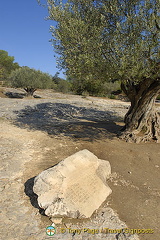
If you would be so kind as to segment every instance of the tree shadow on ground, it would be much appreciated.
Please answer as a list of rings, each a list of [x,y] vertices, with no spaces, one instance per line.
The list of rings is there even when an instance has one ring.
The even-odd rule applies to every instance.
[[[27,95],[24,93],[10,92],[5,92],[5,95],[9,98],[16,98],[21,99],[25,97]]]
[[[9,98],[13,98],[22,99],[26,97],[27,97],[27,93],[12,92],[11,91],[9,92],[10,91],[6,92],[5,91],[4,95]],[[41,98],[41,97],[37,95],[33,95],[33,98]]]
[[[45,210],[39,207],[37,199],[38,199],[38,197],[34,192],[33,190],[34,182],[35,177],[33,177],[29,179],[25,182],[24,187],[25,187],[24,190],[25,194],[30,198],[30,203],[31,201],[32,206],[39,209],[39,213],[42,215],[43,215],[47,216],[45,214]]]
[[[108,138],[112,138],[116,136],[117,132],[119,132],[122,127],[116,124],[115,121],[122,121],[119,116],[115,116],[113,112],[109,111],[102,111],[95,109],[91,108],[79,107],[69,104],[56,103],[47,103],[43,103],[39,104],[34,107],[27,106],[26,108],[20,111],[16,112],[17,117],[14,123],[20,127],[26,127],[32,130],[39,130],[44,131],[53,136],[66,136],[71,137],[75,139],[79,139],[88,141],[92,141],[96,139]]]

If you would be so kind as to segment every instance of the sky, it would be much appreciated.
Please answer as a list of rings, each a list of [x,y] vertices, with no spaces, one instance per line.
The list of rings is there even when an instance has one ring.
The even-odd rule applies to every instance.
[[[55,55],[53,47],[49,41],[52,37],[49,31],[50,25],[55,25],[54,21],[45,20],[48,14],[47,10],[48,9],[38,5],[37,0],[2,0],[0,4],[0,50],[4,50],[8,52],[9,56],[15,56],[15,62],[18,62],[20,66],[26,66],[40,70],[44,72],[48,72],[49,74],[53,75],[59,70],[56,66],[56,58],[53,56]],[[64,78],[63,70],[59,76]]]

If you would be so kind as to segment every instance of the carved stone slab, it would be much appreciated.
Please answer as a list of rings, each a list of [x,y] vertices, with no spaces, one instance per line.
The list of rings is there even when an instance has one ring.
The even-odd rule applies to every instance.
[[[52,217],[59,217],[86,218],[90,217],[94,211],[100,207],[100,206],[106,199],[111,192],[111,190],[107,184],[106,180],[111,173],[111,168],[109,162],[105,160],[101,160],[97,158],[94,154],[89,151],[85,149],[85,150],[80,151],[69,157],[65,159],[55,166],[42,172],[35,178],[33,190],[38,196],[38,203],[41,208],[45,209],[45,214]]]

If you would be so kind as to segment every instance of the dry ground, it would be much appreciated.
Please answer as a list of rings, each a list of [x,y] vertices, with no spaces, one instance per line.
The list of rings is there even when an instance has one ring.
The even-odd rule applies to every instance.
[[[55,105],[58,100],[54,98],[54,105],[45,105],[43,109],[47,108],[47,112],[43,112],[43,116],[38,115],[30,108],[20,110],[16,110],[16,117],[9,118],[9,115],[2,116],[0,122],[0,143],[1,157],[0,161],[1,173],[0,189],[1,195],[1,239],[5,239],[9,240],[16,239],[46,239],[43,231],[50,223],[48,218],[39,214],[38,209],[33,207],[25,193],[25,183],[42,171],[54,165],[66,157],[82,149],[87,149],[94,153],[98,158],[110,161],[112,171],[112,175],[108,183],[113,192],[107,200],[107,204],[117,212],[121,220],[125,222],[130,229],[153,229],[155,233],[151,234],[138,235],[141,240],[158,240],[160,233],[159,227],[160,225],[160,144],[151,143],[143,144],[138,144],[126,143],[120,140],[116,137],[115,133],[123,123],[120,118],[114,119],[108,115],[109,121],[105,119],[91,119],[94,114],[102,114],[102,109],[97,109],[95,105],[91,107],[95,112],[89,112],[82,114],[82,109],[74,108],[78,111],[81,111],[81,115],[78,115],[78,121],[74,121],[76,113],[75,113],[72,121],[67,111],[61,118],[60,116],[65,108],[61,105]],[[1,98],[3,113],[5,108],[5,100],[7,109],[10,99],[10,107],[14,107],[15,103],[19,106],[24,100],[28,107],[33,100],[35,104],[45,104],[36,99],[30,100]],[[76,96],[61,95],[55,95],[64,100],[62,104],[74,105],[77,100]],[[52,120],[55,120],[55,116],[51,110],[53,106],[61,109],[58,120],[63,121],[52,126]],[[95,98],[91,98],[90,102],[101,103],[102,99]],[[82,99],[81,107],[86,104],[88,112],[89,105],[86,99]],[[51,98],[48,96],[47,104],[51,103]],[[48,122],[44,122],[50,115],[52,117]],[[106,100],[110,101],[109,105],[112,105],[113,100]],[[39,107],[37,113],[41,112]],[[44,120],[39,122],[38,118]],[[37,124],[34,122],[37,117]],[[111,114],[111,112],[106,112],[106,114]],[[46,94],[43,98],[46,99]]]

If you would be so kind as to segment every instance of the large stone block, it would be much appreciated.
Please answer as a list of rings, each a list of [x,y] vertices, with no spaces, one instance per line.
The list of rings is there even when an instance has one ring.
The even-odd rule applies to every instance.
[[[107,184],[106,180],[111,173],[111,168],[109,162],[105,160],[101,160],[97,158],[94,154],[89,151],[85,149],[85,150],[80,151],[65,159],[58,164],[53,167],[46,170],[41,173],[35,178],[33,190],[38,196],[38,203],[41,208],[45,209],[45,214],[52,217],[62,217],[83,218],[87,218],[91,216],[95,210],[99,208],[100,206],[106,199],[111,192],[111,190]]]

